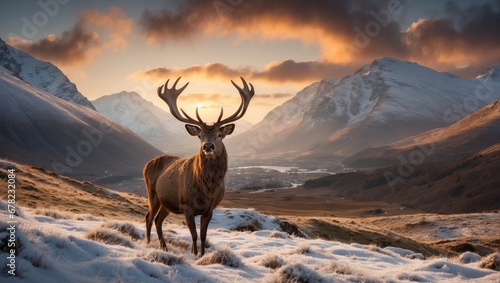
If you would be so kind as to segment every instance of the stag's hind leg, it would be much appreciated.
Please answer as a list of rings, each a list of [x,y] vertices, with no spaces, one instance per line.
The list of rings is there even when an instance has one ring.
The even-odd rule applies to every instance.
[[[153,198],[150,198],[148,211],[145,217],[146,225],[146,235],[147,243],[150,243],[151,227],[152,227],[153,221],[159,212],[160,208],[160,204],[159,201],[155,195]]]
[[[160,242],[160,246],[163,250],[167,251],[167,247],[163,236],[162,228],[162,224],[165,218],[168,216],[169,212],[165,209],[161,207],[159,210],[159,211],[155,218],[155,223],[159,240]]]

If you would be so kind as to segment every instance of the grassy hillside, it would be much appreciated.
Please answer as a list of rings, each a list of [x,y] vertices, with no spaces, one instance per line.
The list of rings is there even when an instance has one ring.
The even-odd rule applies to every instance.
[[[406,164],[369,171],[361,171],[324,177],[319,179],[308,181],[304,187],[312,192],[319,188],[361,201],[380,201],[403,204],[426,212],[439,213],[467,213],[500,210],[500,179],[497,174],[500,170],[500,144],[497,144],[470,156],[456,160],[436,163],[426,163],[419,165]]]

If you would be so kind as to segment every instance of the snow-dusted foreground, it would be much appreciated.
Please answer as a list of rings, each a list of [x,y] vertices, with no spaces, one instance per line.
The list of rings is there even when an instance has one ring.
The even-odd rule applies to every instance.
[[[24,214],[16,218],[16,240],[15,277],[8,274],[9,251],[5,244],[10,236],[8,230],[9,224],[3,221],[0,226],[0,263],[2,267],[1,282],[406,282],[410,281],[423,282],[500,282],[500,272],[479,267],[485,259],[471,253],[467,253],[456,259],[440,258],[424,259],[421,254],[394,247],[382,248],[357,244],[347,244],[316,239],[307,239],[291,236],[282,231],[278,219],[250,210],[220,208],[216,210],[208,232],[209,249],[201,260],[191,256],[188,250],[191,240],[187,227],[172,224],[164,225],[169,245],[169,252],[159,251],[156,237],[149,246],[144,239],[144,223],[113,221],[92,216],[36,210],[24,210]],[[5,203],[0,203],[2,220],[7,218]],[[234,229],[262,229],[254,232],[239,232]]]

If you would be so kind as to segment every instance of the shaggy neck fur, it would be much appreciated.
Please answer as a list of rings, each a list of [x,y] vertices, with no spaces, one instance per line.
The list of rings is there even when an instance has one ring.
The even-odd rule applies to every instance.
[[[198,184],[203,185],[198,187],[205,187],[209,190],[206,193],[210,194],[217,188],[223,185],[226,172],[228,168],[228,158],[227,153],[224,146],[223,146],[220,153],[212,157],[207,157],[200,148],[199,154],[195,158],[194,165],[197,170],[195,170]]]

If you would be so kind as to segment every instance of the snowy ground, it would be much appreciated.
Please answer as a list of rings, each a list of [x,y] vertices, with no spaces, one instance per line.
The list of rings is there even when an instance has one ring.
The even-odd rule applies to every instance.
[[[236,209],[217,209],[208,231],[209,248],[203,259],[194,258],[188,251],[191,240],[187,227],[173,224],[163,226],[168,239],[169,252],[160,251],[155,232],[151,243],[146,245],[144,223],[116,221],[87,215],[78,215],[62,212],[25,209],[16,219],[17,254],[15,260],[16,276],[8,275],[8,249],[5,244],[9,236],[5,220],[0,223],[0,246],[1,282],[409,282],[500,282],[500,272],[479,267],[486,259],[471,253],[466,253],[457,258],[438,258],[424,259],[422,255],[395,247],[380,248],[375,246],[352,244],[294,237],[282,232],[278,219],[252,210]],[[7,219],[6,202],[0,202],[1,218]],[[259,229],[254,232],[239,232],[243,229]]]

